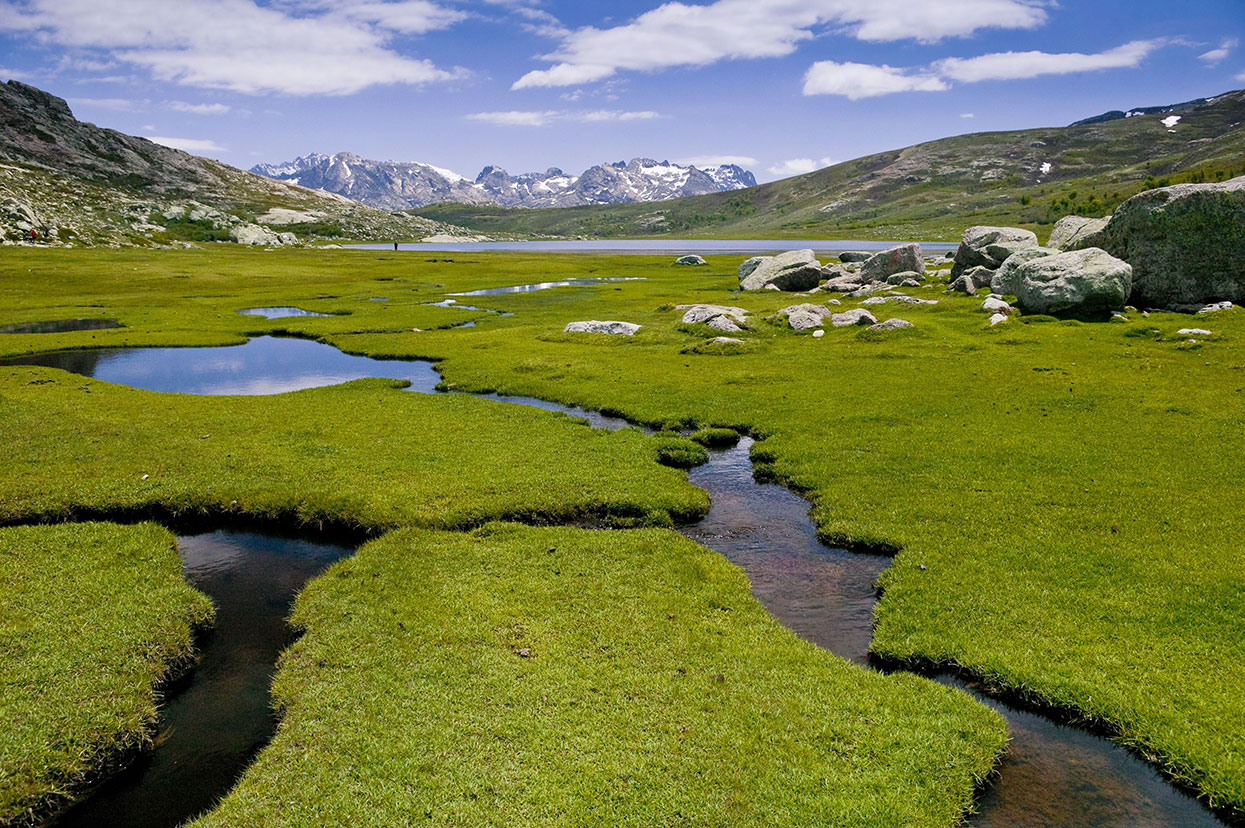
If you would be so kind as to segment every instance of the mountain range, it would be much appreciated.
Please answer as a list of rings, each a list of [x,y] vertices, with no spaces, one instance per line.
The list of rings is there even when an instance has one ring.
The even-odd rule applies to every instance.
[[[734,164],[698,168],[640,158],[592,166],[579,175],[570,175],[557,168],[513,176],[497,166],[485,166],[473,181],[445,168],[418,162],[374,161],[345,152],[329,155],[315,153],[280,164],[261,164],[251,168],[251,172],[290,183],[339,194],[374,207],[392,210],[416,208],[439,202],[498,205],[511,207],[546,208],[656,201],[740,189],[757,185],[752,173]]]
[[[961,135],[890,150],[757,187],[650,204],[593,205],[557,210],[516,210],[490,205],[434,205],[416,210],[417,214],[469,227],[477,232],[532,233],[567,237],[672,235],[729,238],[856,239],[956,239],[969,224],[1021,226],[1041,231],[1066,214],[1104,216],[1125,199],[1147,188],[1190,181],[1224,180],[1245,173],[1245,91],[1239,90],[1184,103],[1113,111],[1066,126]]]
[[[278,181],[76,119],[65,100],[27,84],[12,80],[0,84],[0,239],[6,243],[27,238],[32,229],[42,241],[83,245],[156,245],[229,239],[235,227],[259,223],[302,236],[372,239],[416,238],[463,231],[429,220],[378,210],[335,194]]]

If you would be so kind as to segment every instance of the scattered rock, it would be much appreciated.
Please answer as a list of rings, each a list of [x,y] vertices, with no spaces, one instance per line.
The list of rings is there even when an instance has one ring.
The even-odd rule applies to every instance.
[[[908,273],[924,274],[925,266],[919,243],[910,243],[893,247],[869,257],[862,265],[860,273],[862,281],[884,281],[893,274]]]
[[[989,318],[989,325],[992,327],[1009,321],[1010,317],[1004,314],[996,313]]]
[[[825,335],[825,330],[820,328],[812,332],[812,336],[815,338],[819,338]]]
[[[982,303],[981,310],[992,313],[1011,314],[1014,310],[1009,303],[1001,299],[991,295]]]
[[[707,264],[705,259],[698,255],[685,255],[675,260],[674,264],[682,266],[702,266]]]
[[[891,302],[914,305],[933,305],[938,303],[938,300],[929,300],[903,295],[894,295],[890,296],[879,296],[866,299],[860,305],[870,306],[883,304]]]
[[[705,323],[707,327],[725,333],[735,333],[743,330],[743,326],[728,315],[723,314],[710,319]]]
[[[872,325],[877,323],[877,319],[869,311],[859,308],[840,313],[830,315],[833,327],[841,327],[859,325]]]
[[[1177,331],[1177,334],[1183,336],[1212,336],[1213,334],[1210,330],[1195,328],[1183,328]]]
[[[1056,222],[1048,240],[1046,247],[1060,251],[1075,249],[1083,239],[1100,231],[1106,226],[1111,217],[1099,218],[1088,218],[1072,215],[1063,218]]]
[[[958,278],[961,274],[973,267],[984,267],[994,271],[1011,255],[1021,249],[1038,246],[1036,235],[1030,231],[1017,228],[982,226],[975,226],[966,229],[955,255],[951,275],[952,279]]]
[[[740,290],[776,289],[790,292],[805,291],[817,286],[821,280],[821,265],[815,258],[812,250],[805,249],[786,252],[772,257],[760,257],[760,261],[753,266],[751,271],[741,277]],[[740,273],[744,273],[744,266],[740,267]]]
[[[913,324],[907,321],[897,318],[892,318],[883,322],[875,324],[869,326],[868,330],[880,331],[913,328]]]
[[[569,323],[563,331],[567,333],[587,333],[632,336],[640,329],[641,325],[619,321],[603,321],[589,320]]]
[[[920,287],[920,282],[915,279],[910,278],[900,282],[898,286],[903,287],[911,288],[912,287]]]
[[[709,340],[709,344],[729,344],[727,343],[744,344],[742,339],[720,336]]]
[[[968,269],[961,275],[971,280],[975,289],[988,288],[996,271],[992,269],[981,266],[977,266]]]
[[[952,281],[945,293],[959,292],[969,296],[976,295],[976,287],[971,277],[967,274],[963,274]]]
[[[924,274],[916,271],[903,271],[886,277],[885,282],[890,285],[898,285],[910,281],[918,284],[924,278]]]
[[[701,304],[693,305],[679,305],[675,309],[687,311],[682,318],[683,324],[698,324],[707,323],[718,317],[727,316],[740,325],[746,323],[747,310],[739,307]]]
[[[1197,315],[1206,314],[1220,311],[1231,310],[1234,306],[1233,302],[1229,301],[1224,301],[1216,303],[1209,304],[1201,308],[1197,311]]]
[[[1245,175],[1221,183],[1176,185],[1142,192],[1122,203],[1104,228],[1079,240],[1077,248],[1098,247],[1131,264],[1134,268],[1132,285],[1134,304],[1163,307],[1220,300],[1245,302]]]
[[[1027,313],[1056,315],[1101,316],[1123,308],[1127,301],[1132,283],[1132,268],[1125,262],[1098,248],[1089,248],[1035,259],[1021,266],[1016,279],[1018,305]]]
[[[1059,250],[1048,247],[1030,247],[1015,252],[1005,260],[994,273],[989,284],[992,293],[1003,295],[1015,295],[1017,291],[1016,284],[1016,275],[1022,265],[1035,259],[1058,254]]]
[[[861,263],[866,261],[871,257],[871,253],[860,251],[845,251],[839,254],[839,261],[843,263]]]
[[[791,328],[796,331],[822,327],[824,318],[832,313],[827,307],[807,303],[787,307],[780,310],[779,313],[788,317],[788,322]]]

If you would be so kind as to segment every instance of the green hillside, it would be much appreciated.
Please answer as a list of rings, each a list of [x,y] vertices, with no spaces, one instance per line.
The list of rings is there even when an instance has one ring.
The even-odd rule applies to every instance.
[[[1245,91],[1237,90],[1211,99],[1167,107],[1161,112],[1060,127],[962,135],[877,154],[753,188],[661,202],[535,210],[482,205],[438,204],[412,213],[490,233],[507,232],[568,236],[641,237],[646,236],[815,238],[956,239],[967,224],[1023,225],[1038,232],[1066,214],[1105,216],[1121,201],[1143,190],[1174,183],[1224,180],[1245,172]],[[1179,121],[1170,127],[1163,120],[1179,114]]]

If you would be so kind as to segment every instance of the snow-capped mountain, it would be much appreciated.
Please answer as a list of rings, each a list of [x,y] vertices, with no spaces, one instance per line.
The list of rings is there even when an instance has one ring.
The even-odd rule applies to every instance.
[[[389,209],[411,208],[444,201],[530,207],[562,207],[592,204],[654,201],[756,186],[754,174],[734,164],[701,168],[642,158],[593,166],[576,177],[556,168],[513,176],[497,166],[486,166],[473,181],[450,170],[417,162],[371,161],[346,152],[329,156],[316,153],[277,165],[258,164],[250,171],[276,179],[340,194],[371,206]]]

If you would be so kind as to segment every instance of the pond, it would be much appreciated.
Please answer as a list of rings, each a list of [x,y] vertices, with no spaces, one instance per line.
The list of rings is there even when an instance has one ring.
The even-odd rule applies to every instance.
[[[250,308],[236,311],[240,314],[245,315],[260,316],[269,319],[274,319],[296,317],[327,317],[335,315],[333,314],[309,311],[297,307],[287,306],[277,306],[273,307],[264,307]]]

